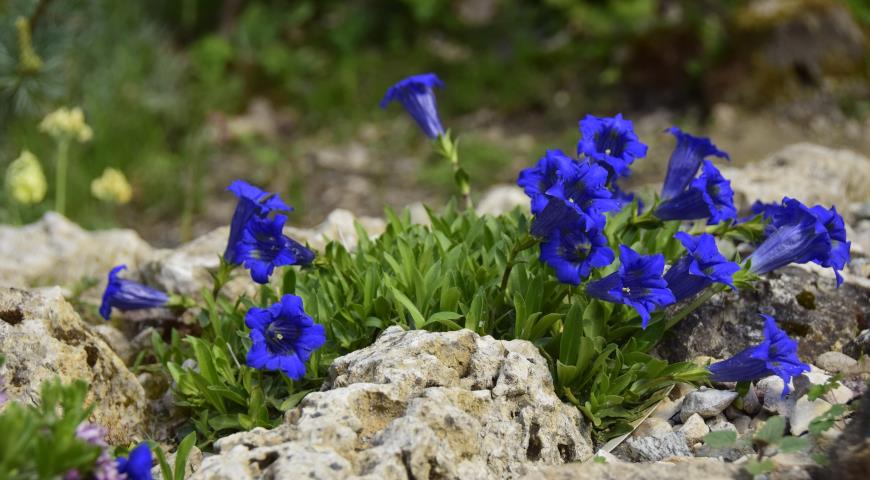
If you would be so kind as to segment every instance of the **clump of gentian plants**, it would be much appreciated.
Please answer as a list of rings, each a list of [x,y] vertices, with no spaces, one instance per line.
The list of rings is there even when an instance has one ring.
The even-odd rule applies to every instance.
[[[812,262],[835,269],[838,286],[850,252],[843,221],[834,208],[810,207],[787,197],[779,204],[755,204],[750,218],[738,218],[730,185],[710,158],[729,158],[708,139],[669,128],[676,141],[662,190],[647,206],[617,184],[648,151],[626,118],[586,116],[580,123],[581,138],[575,155],[549,149],[535,165],[520,172],[518,183],[529,197],[529,214],[523,208],[498,216],[478,215],[472,208],[470,181],[460,165],[458,143],[441,125],[432,88],[444,86],[434,73],[410,77],[390,88],[381,105],[397,100],[438,147],[436,151],[453,165],[461,202],[450,201],[440,213],[428,209],[430,225],[412,224],[408,212],[398,214],[388,209],[386,232],[372,239],[358,226],[359,243],[352,251],[333,241],[318,254],[283,233],[291,208],[279,196],[239,180],[227,188],[239,200],[230,224],[229,238],[211,287],[202,291],[199,303],[119,276],[124,266],[112,269],[99,313],[108,320],[113,309],[190,308],[201,330],[184,338],[178,330],[152,334],[154,358],[171,380],[176,404],[190,410],[188,429],[196,430],[181,443],[174,476],[159,449],[155,450],[165,477],[181,478],[187,453],[197,438],[203,447],[234,431],[273,426],[309,392],[319,388],[334,358],[369,345],[388,326],[439,331],[467,328],[482,335],[532,341],[549,361],[558,394],[577,407],[592,424],[600,442],[627,432],[675,383],[748,382],[778,374],[786,383],[809,368],[797,357],[797,343],[780,330],[772,317],[765,317],[765,341],[706,368],[689,362],[670,363],[649,354],[666,332],[718,292],[752,287],[759,276],[792,263]],[[98,426],[87,423],[82,384],[48,386],[43,394],[42,420],[32,407],[8,406],[0,419],[5,431],[29,431],[36,427],[65,442],[53,447],[50,476],[74,471],[82,478],[95,477],[100,469],[112,469],[131,478],[150,478],[151,450],[143,444],[124,455],[111,455]],[[227,285],[241,267],[258,286],[256,295],[232,293]],[[2,472],[20,472],[41,466],[25,458],[2,458]],[[750,257],[738,258],[733,243],[758,244]],[[1,451],[30,451],[37,443],[5,447]],[[48,415],[60,401],[63,417]]]
[[[486,336],[533,341],[550,362],[558,393],[584,413],[601,441],[624,433],[677,382],[700,384],[712,379],[747,382],[775,373],[787,381],[807,368],[796,355],[796,345],[768,317],[765,344],[707,368],[689,362],[669,363],[650,354],[666,332],[718,292],[752,287],[758,276],[792,263],[814,262],[835,269],[838,281],[849,256],[842,219],[833,208],[808,207],[788,197],[776,205],[757,205],[750,218],[738,218],[730,183],[710,160],[730,158],[708,139],[670,128],[676,140],[661,193],[645,207],[640,200],[617,185],[648,152],[625,117],[585,117],[580,123],[581,136],[575,155],[549,149],[535,165],[520,172],[517,184],[529,195],[531,216],[520,209],[500,216],[477,215],[471,208],[470,183],[459,162],[458,142],[444,129],[438,115],[433,88],[444,85],[433,73],[409,77],[390,88],[380,105],[398,101],[454,167],[461,203],[450,202],[440,213],[428,209],[431,226],[411,224],[408,213],[387,212],[387,230],[374,240],[358,227],[360,241],[353,252],[333,241],[318,256],[282,233],[290,208],[277,195],[237,180],[229,188],[239,199],[225,252],[198,315],[203,334],[184,338],[172,331],[168,342],[154,334],[155,354],[172,379],[178,404],[192,409],[192,424],[205,445],[224,434],[257,426],[273,427],[307,392],[318,389],[333,358],[368,345],[388,326],[439,331],[467,328]],[[227,296],[220,293],[238,266],[246,268],[260,288],[257,296]],[[744,259],[730,253],[738,241],[758,244],[753,254]],[[167,305],[169,296],[162,294],[152,306]],[[302,269],[287,268],[279,277],[275,269],[295,265]]]

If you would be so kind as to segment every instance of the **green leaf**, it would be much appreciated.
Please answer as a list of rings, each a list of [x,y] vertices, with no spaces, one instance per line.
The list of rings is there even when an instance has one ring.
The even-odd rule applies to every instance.
[[[786,419],[781,416],[772,416],[756,431],[752,439],[763,446],[767,445],[776,444],[782,439],[786,424]]]
[[[841,404],[835,404],[826,412],[810,421],[808,429],[810,434],[814,436],[818,436],[834,426],[835,422],[845,413],[846,407]]]
[[[455,312],[442,311],[433,314],[425,321],[421,327],[422,328],[434,323],[442,324],[447,326],[454,330],[460,330],[462,327],[452,321],[462,318],[462,315]]]
[[[782,438],[777,445],[779,452],[784,453],[791,453],[806,450],[811,446],[809,439],[804,437],[787,436]]]
[[[775,468],[775,463],[770,459],[765,459],[761,461],[754,459],[750,459],[745,465],[746,470],[752,475],[759,475],[767,473],[773,472]]]
[[[172,470],[168,463],[167,459],[163,450],[159,445],[154,445],[151,449],[157,457],[163,479],[173,479],[174,477],[172,473]]]
[[[831,391],[841,386],[840,381],[843,377],[842,374],[838,374],[828,379],[824,384],[815,384],[811,385],[807,392],[807,397],[809,401],[814,401]]]
[[[737,437],[737,433],[729,430],[725,430],[721,431],[714,431],[707,434],[703,439],[705,444],[715,449],[720,449],[733,447],[736,443]]]
[[[179,445],[176,454],[174,478],[176,480],[184,480],[186,469],[187,461],[191,451],[196,442],[196,432],[192,432],[186,436]],[[164,478],[167,479],[172,478],[164,471]]]
[[[422,328],[426,322],[423,316],[411,300],[400,291],[394,287],[390,287],[395,299],[409,312],[415,324],[410,327],[414,328]]]

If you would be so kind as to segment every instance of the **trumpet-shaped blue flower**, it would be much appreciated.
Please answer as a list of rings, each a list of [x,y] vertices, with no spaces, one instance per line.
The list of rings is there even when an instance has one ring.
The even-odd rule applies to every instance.
[[[655,216],[662,220],[693,220],[707,218],[710,225],[716,224],[724,220],[736,218],[736,208],[733,201],[734,192],[731,188],[729,180],[725,179],[714,165],[707,159],[703,163],[703,172],[699,177],[692,181],[688,189],[677,195],[661,203],[655,211]]]
[[[250,270],[252,279],[258,283],[265,284],[277,266],[296,265],[305,265],[311,262],[314,256],[313,252],[283,234],[283,230],[287,217],[283,215],[276,215],[273,219],[263,218],[254,218],[250,220],[243,231],[242,237],[237,244],[235,252],[236,257],[242,261],[245,267]]]
[[[245,323],[251,329],[250,338],[253,343],[247,354],[246,361],[247,365],[253,368],[272,371],[281,371],[294,380],[300,380],[305,374],[305,364],[313,351],[321,347],[327,341],[324,326],[317,324],[304,312],[302,299],[294,295],[287,294],[282,297],[280,302],[265,309],[253,307],[246,314]]]
[[[609,247],[607,239],[599,228],[585,228],[582,222],[576,221],[571,225],[561,228],[554,229],[547,238],[540,246],[540,259],[554,269],[557,277],[561,282],[576,285],[589,276],[593,268],[605,267],[614,261],[613,251]]]
[[[818,260],[813,260],[820,265],[833,268],[837,281],[838,286],[844,281],[840,272],[850,260],[850,248],[851,242],[847,241],[845,226],[842,218],[837,212],[835,206],[829,209],[816,205],[810,209],[819,222],[824,226],[828,233],[831,244],[831,248],[826,257]]]
[[[687,250],[686,254],[674,263],[664,276],[668,287],[673,294],[677,302],[692,297],[714,283],[722,283],[734,289],[733,276],[741,268],[736,263],[729,261],[718,251],[714,236],[704,233],[696,238],[684,232],[678,232],[675,236]]]
[[[113,268],[108,274],[108,283],[103,295],[99,313],[106,321],[110,318],[112,307],[124,311],[153,308],[166,306],[170,298],[166,293],[131,280],[120,278],[117,274],[126,269],[126,265],[120,265]]]
[[[750,256],[751,265],[750,270],[758,274],[768,273],[791,263],[806,263],[812,261],[822,264],[829,260],[832,248],[831,237],[827,229],[809,209],[796,199],[784,198],[781,207],[771,210],[771,222],[767,229],[765,239]]]
[[[120,477],[130,480],[152,480],[151,470],[152,466],[152,455],[147,443],[141,443],[130,452],[128,457],[120,457],[116,459],[116,464],[118,473],[125,476]]]
[[[293,209],[282,201],[277,195],[260,189],[241,180],[236,180],[227,188],[239,199],[232,219],[229,237],[224,257],[228,262],[237,265],[242,263],[244,259],[239,257],[238,244],[242,238],[245,228],[254,217],[266,218],[273,212],[290,213]]]
[[[620,245],[620,265],[617,271],[603,278],[589,283],[586,288],[586,293],[592,297],[615,303],[625,304],[634,308],[642,319],[642,328],[646,328],[650,318],[650,313],[660,307],[675,303],[676,299],[671,291],[667,287],[667,283],[661,274],[664,268],[664,258],[662,254],[648,255],[641,255],[625,245]]]
[[[799,359],[797,352],[797,342],[789,338],[787,334],[778,327],[772,316],[760,314],[765,319],[764,332],[765,340],[760,344],[746,349],[738,353],[729,359],[711,364],[708,368],[711,373],[711,380],[721,382],[730,382],[751,381],[772,375],[778,375],[784,382],[785,386],[782,393],[783,398],[788,392],[791,378],[805,372],[810,371],[810,367]]]
[[[425,73],[411,76],[402,80],[389,88],[379,105],[384,109],[394,100],[399,101],[405,109],[417,123],[426,136],[432,139],[444,134],[444,130],[439,119],[433,87],[441,88],[445,84],[433,73]]]
[[[525,193],[531,200],[531,214],[539,214],[548,203],[547,191],[556,184],[564,173],[575,168],[577,162],[559,150],[547,150],[544,156],[539,159],[535,166],[521,171],[516,184],[523,188]]]
[[[729,154],[718,149],[707,137],[697,137],[686,133],[675,127],[666,130],[676,138],[677,143],[671,155],[661,193],[662,199],[669,199],[682,193],[695,177],[704,159],[710,156],[714,156],[730,160]]]
[[[588,114],[580,123],[580,129],[582,137],[577,146],[578,155],[584,155],[588,158],[605,166],[609,172],[611,179],[618,176],[628,176],[630,172],[630,166],[635,159],[644,157],[647,152],[647,146],[640,142],[633,129],[632,122],[623,118],[620,113],[613,117],[596,117]]]

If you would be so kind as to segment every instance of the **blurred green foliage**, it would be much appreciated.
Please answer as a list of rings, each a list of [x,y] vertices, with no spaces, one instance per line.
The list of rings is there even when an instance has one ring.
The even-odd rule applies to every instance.
[[[245,167],[214,164],[214,151],[222,147],[217,119],[242,113],[254,96],[293,110],[293,138],[326,128],[338,135],[352,134],[361,123],[395,114],[378,112],[376,106],[386,87],[408,74],[436,70],[449,86],[451,95],[440,100],[447,126],[468,112],[493,111],[504,124],[544,116],[532,128],[541,133],[573,124],[581,113],[692,105],[705,110],[714,101],[708,79],[715,69],[748,52],[735,23],[750,2],[742,0],[720,2],[689,0],[364,0],[349,2],[334,0],[154,0],[146,2],[121,2],[110,0],[6,0],[0,8],[0,171],[26,147],[42,159],[48,178],[53,176],[49,142],[35,127],[41,117],[58,106],[82,106],[95,133],[92,143],[72,148],[69,216],[93,228],[135,218],[136,225],[159,221],[190,223],[204,207],[203,195],[224,185],[223,171],[243,174]],[[135,186],[134,204],[116,211],[88,196],[89,183],[110,165],[123,171]],[[242,155],[267,178],[291,155],[290,138],[282,138],[277,146],[254,140],[241,144]],[[473,174],[503,164],[504,147],[490,141],[474,145],[467,168]],[[25,62],[16,20],[30,19],[33,51],[42,63],[37,66]],[[870,25],[870,10],[862,0],[842,0],[857,20]],[[0,191],[0,222],[14,220],[7,193]],[[40,216],[47,204],[22,210],[24,222]]]

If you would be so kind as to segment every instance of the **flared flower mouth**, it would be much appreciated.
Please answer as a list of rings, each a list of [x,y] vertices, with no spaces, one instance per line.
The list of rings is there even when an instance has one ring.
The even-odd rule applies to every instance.
[[[607,301],[628,305],[636,310],[642,321],[642,327],[646,328],[650,319],[650,313],[660,307],[675,303],[676,299],[671,291],[667,287],[667,283],[662,276],[664,265],[664,256],[660,254],[650,255],[641,255],[625,245],[620,245],[620,259],[621,263],[617,271],[601,279],[589,283],[586,288],[586,293],[592,297]]]
[[[588,114],[580,123],[580,129],[582,137],[577,146],[577,153],[605,167],[608,171],[610,181],[619,176],[628,176],[630,172],[630,166],[635,159],[645,157],[647,150],[647,146],[640,142],[633,129],[632,122],[623,118],[620,113],[613,117],[596,117]]]
[[[326,342],[326,333],[323,325],[318,324],[304,312],[301,298],[287,293],[280,301],[266,309],[254,307],[249,310],[245,317],[245,323],[251,329],[250,338],[253,342],[246,358],[247,365],[253,368],[282,372],[294,380],[299,380],[304,376],[306,369],[305,364],[313,351],[321,347]]]

